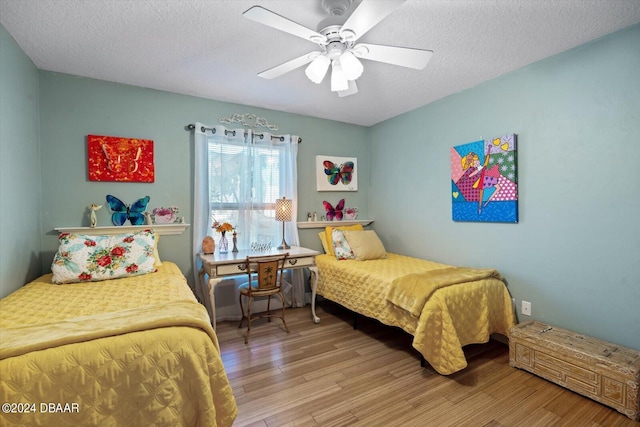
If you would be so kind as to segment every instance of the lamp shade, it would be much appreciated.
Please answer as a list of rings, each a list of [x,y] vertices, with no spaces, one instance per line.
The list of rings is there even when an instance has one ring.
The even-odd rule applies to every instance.
[[[318,56],[309,64],[305,70],[305,73],[309,79],[313,82],[317,84],[321,83],[325,76],[327,72],[330,62],[329,58],[322,54]]]
[[[275,219],[278,221],[292,221],[292,200],[284,198],[276,200]]]
[[[331,86],[331,91],[336,92],[340,91],[344,91],[348,89],[348,82],[345,76],[339,61],[335,59],[332,63]]]
[[[347,80],[355,80],[361,76],[363,72],[363,65],[353,53],[349,51],[345,51],[340,57],[339,61],[344,75]]]

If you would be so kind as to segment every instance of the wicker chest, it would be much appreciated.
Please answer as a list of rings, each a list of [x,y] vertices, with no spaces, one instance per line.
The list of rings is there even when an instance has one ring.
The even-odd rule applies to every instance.
[[[640,351],[614,345],[610,343],[538,322],[532,321],[514,326],[510,332],[510,365],[530,372],[555,383],[613,408],[634,420],[640,420],[640,399],[639,395],[640,381]]]

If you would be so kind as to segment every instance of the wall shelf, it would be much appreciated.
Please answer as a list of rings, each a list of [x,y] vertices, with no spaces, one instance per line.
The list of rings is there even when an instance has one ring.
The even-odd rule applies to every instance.
[[[61,233],[85,234],[94,235],[113,235],[139,231],[151,228],[159,235],[181,235],[190,224],[178,223],[173,223],[169,224],[158,224],[134,226],[98,226],[93,228],[89,227],[58,227],[53,229]]]
[[[344,220],[340,221],[305,221],[297,222],[297,226],[299,229],[322,228],[329,226],[348,226],[358,224],[362,224],[363,226],[367,226],[371,224],[375,220]]]

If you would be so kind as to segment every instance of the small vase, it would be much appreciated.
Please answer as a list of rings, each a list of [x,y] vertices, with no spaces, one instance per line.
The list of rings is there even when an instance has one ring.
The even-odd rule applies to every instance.
[[[219,253],[223,254],[228,253],[228,242],[226,238],[226,234],[223,230],[223,232],[221,232],[221,237],[218,244],[219,249]]]
[[[233,234],[233,240],[232,238],[233,243],[233,247],[232,252],[236,253],[237,251],[238,253],[237,242],[237,234],[235,231]]]

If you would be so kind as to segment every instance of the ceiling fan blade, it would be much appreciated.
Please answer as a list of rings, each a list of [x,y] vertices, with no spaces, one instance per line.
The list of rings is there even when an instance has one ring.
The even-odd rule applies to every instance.
[[[327,41],[326,37],[319,33],[264,8],[259,6],[254,6],[243,13],[243,16],[254,21],[271,27],[281,31],[285,32],[312,42],[321,44]]]
[[[376,25],[407,0],[363,0],[360,4],[349,17],[340,30],[341,35],[346,38],[354,41],[360,38],[368,31]],[[352,32],[356,37],[349,37],[347,32]]]
[[[261,72],[257,76],[267,79],[272,79],[280,76],[297,68],[312,62],[314,58],[318,56],[321,53],[319,51],[315,51],[301,56],[274,67]]]
[[[352,51],[354,55],[361,58],[421,70],[425,68],[433,54],[433,51],[419,49],[370,44],[361,43],[353,47]]]
[[[339,97],[344,97],[355,94],[359,91],[358,90],[355,80],[349,80],[348,83],[348,89],[343,91],[339,91],[338,94]]]

